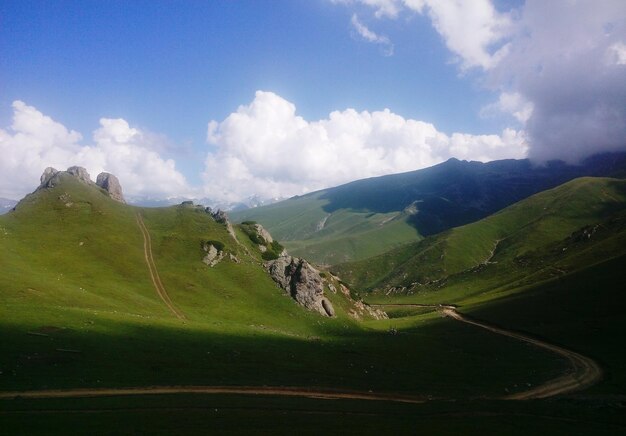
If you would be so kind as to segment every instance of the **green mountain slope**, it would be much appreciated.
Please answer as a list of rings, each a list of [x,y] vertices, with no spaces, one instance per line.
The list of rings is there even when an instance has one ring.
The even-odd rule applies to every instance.
[[[239,221],[252,220],[260,222],[292,252],[322,264],[330,265],[348,261],[362,259],[383,253],[402,244],[483,218],[507,206],[534,194],[582,176],[599,176],[622,177],[626,172],[626,153],[596,155],[577,167],[554,162],[544,166],[534,166],[527,160],[505,160],[486,163],[451,160],[423,170],[361,180],[267,206],[232,213],[232,218]]]
[[[506,382],[528,378],[528,365],[538,370],[530,377],[536,384],[551,377],[564,366],[562,359],[540,350],[529,353],[525,346],[487,333],[468,336],[462,326],[442,321],[434,314],[401,322],[357,320],[348,314],[354,307],[340,291],[327,293],[338,316],[328,319],[301,307],[275,285],[262,266],[261,252],[240,227],[234,229],[240,244],[234,241],[226,226],[217,222],[201,208],[190,205],[159,209],[142,209],[114,202],[102,190],[85,184],[72,177],[61,175],[61,181],[54,188],[38,190],[23,200],[12,213],[0,217],[0,373],[3,390],[168,385],[242,385],[299,386],[469,396],[476,392],[497,393]],[[483,357],[494,353],[513,356],[515,363],[486,382],[479,376],[490,363]],[[456,335],[473,356],[462,368],[451,365],[455,351],[437,339],[444,335]],[[226,258],[212,269],[203,263],[202,241],[211,241],[239,261]],[[150,235],[150,257],[159,276],[152,278],[138,214]],[[184,316],[180,320],[157,291],[154,281],[161,283],[172,306]],[[389,340],[391,327],[407,332]],[[430,359],[423,359],[423,350],[428,350]]]
[[[500,401],[496,399],[542,384],[571,370],[569,362],[554,353],[446,318],[432,308],[391,311],[392,320],[354,319],[348,315],[351,305],[340,292],[328,294],[339,316],[329,319],[303,309],[276,287],[261,266],[262,254],[246,233],[246,226],[233,228],[239,243],[234,240],[226,227],[192,204],[160,209],[135,208],[112,201],[104,192],[67,176],[54,188],[35,191],[0,221],[0,394],[15,390],[177,386],[296,386],[342,392],[412,394],[427,401],[424,405],[354,400],[330,401],[313,398],[194,394],[91,398],[0,398],[2,428],[11,433],[49,434],[83,424],[85,414],[95,418],[94,433],[141,431],[205,432],[216,427],[241,432],[243,418],[250,419],[248,426],[259,433],[274,433],[287,416],[289,426],[309,425],[319,432],[320,414],[329,433],[345,427],[347,421],[366,432],[379,432],[381,426],[402,432],[420,425],[439,430],[443,421],[451,433],[504,429],[547,430],[579,429],[602,430],[609,423],[618,427],[625,423],[614,398],[624,390],[624,356],[619,341],[625,325],[619,310],[623,301],[624,181],[605,179],[582,179],[526,200],[534,202],[506,219],[509,208],[488,219],[495,219],[480,236],[460,234],[451,239],[457,257],[444,265],[455,272],[423,291],[368,295],[368,299],[390,302],[462,302],[462,312],[529,333],[596,358],[605,370],[605,380],[576,399],[523,402]],[[147,262],[141,220],[149,233],[153,264],[172,304],[185,316],[180,320],[158,295]],[[228,257],[211,269],[202,262],[206,240],[236,257],[239,263]],[[464,266],[486,259],[493,241],[508,235],[486,265],[465,272]],[[539,220],[523,214],[525,210],[544,215]],[[416,244],[431,244],[439,235]],[[414,245],[406,245],[407,259]]]
[[[366,260],[337,266],[332,270],[357,289],[370,291],[375,290],[383,294],[427,295],[438,301],[455,301],[509,283],[532,283],[579,269],[624,253],[626,237],[626,181],[617,179],[595,178],[581,178],[533,196],[480,221],[453,229]]]

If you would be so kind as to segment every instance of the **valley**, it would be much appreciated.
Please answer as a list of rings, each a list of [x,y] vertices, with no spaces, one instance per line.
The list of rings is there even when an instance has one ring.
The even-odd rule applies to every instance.
[[[384,254],[349,263],[293,273],[291,287],[283,290],[267,271],[268,256],[281,256],[254,223],[232,224],[221,214],[190,203],[164,208],[139,208],[114,201],[106,191],[62,171],[53,186],[43,186],[22,200],[12,212],[1,217],[0,344],[0,421],[13,431],[26,425],[34,433],[44,433],[52,415],[62,429],[86,412],[99,421],[118,416],[129,428],[157,419],[167,428],[184,415],[190,432],[198,432],[207,418],[218,411],[225,430],[237,425],[237,416],[248,415],[260,433],[280,414],[289,422],[305,423],[322,415],[329,426],[346,419],[366,434],[379,428],[371,419],[398,430],[419,417],[429,429],[441,428],[443,415],[450,429],[489,418],[479,433],[499,430],[499,422],[516,423],[512,434],[523,434],[539,424],[563,432],[581,425],[594,431],[626,425],[620,415],[626,376],[620,339],[626,328],[620,309],[623,305],[626,190],[622,179],[584,177],[529,197],[486,218],[405,244]],[[332,304],[332,316],[305,308],[295,294],[311,287]],[[589,404],[602,404],[603,412],[587,413]],[[376,315],[380,307],[388,316]],[[112,421],[101,429],[116,427]]]

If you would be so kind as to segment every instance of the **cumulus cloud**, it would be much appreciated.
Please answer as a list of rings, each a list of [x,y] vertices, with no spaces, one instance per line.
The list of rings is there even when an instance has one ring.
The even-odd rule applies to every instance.
[[[380,45],[385,56],[389,56],[393,55],[394,47],[392,43],[389,38],[383,35],[380,35],[372,31],[359,20],[356,14],[353,14],[351,20],[351,24],[358,36],[366,41]]]
[[[474,135],[455,133],[450,136],[438,131],[432,124],[417,120],[407,119],[388,110],[370,112],[351,109],[333,112],[325,119],[310,122],[297,115],[295,105],[271,92],[258,91],[250,104],[241,106],[222,121],[209,121],[207,136],[208,142],[216,147],[216,151],[208,154],[204,171],[205,195],[222,201],[234,201],[256,194],[266,197],[282,197],[300,194],[361,178],[412,170],[433,165],[451,157],[486,161],[496,159],[526,156],[525,138],[522,133],[507,128],[501,135]]]
[[[503,113],[511,115],[520,123],[524,125],[531,116],[534,108],[534,105],[523,97],[519,92],[502,92],[497,102],[490,104],[482,108],[481,115],[487,117],[497,116],[498,114]]]
[[[524,126],[529,144],[529,157],[537,161],[563,159],[573,163],[596,152],[626,149],[626,24],[626,11],[623,0],[584,1],[556,0],[528,0],[518,8],[503,12],[498,11],[490,0],[390,0],[383,2],[384,8],[375,2],[354,0],[346,3],[368,8],[379,18],[396,19],[405,14],[419,13],[428,16],[450,52],[456,56],[462,71],[472,68],[484,74],[482,83],[499,94],[499,100],[480,111],[486,117],[501,112],[511,115]]]
[[[133,196],[150,196],[161,197],[187,193],[189,189],[183,176],[176,170],[174,161],[164,159],[156,152],[152,150],[143,131],[131,127],[124,119],[100,119],[100,127],[93,133],[93,145],[81,145],[82,136],[77,132],[68,129],[60,123],[43,114],[35,108],[16,100],[13,104],[13,121],[10,127],[0,130],[0,196],[17,199],[34,190],[44,169],[49,166],[61,169],[74,165],[84,166],[94,178],[99,172],[106,171],[115,174],[120,180],[126,194]]]
[[[376,18],[397,19],[402,12],[427,14],[436,30],[442,37],[444,42],[449,50],[456,55],[462,69],[477,67],[488,69],[494,66],[506,53],[508,49],[507,39],[512,25],[510,14],[498,12],[489,0],[474,0],[470,1],[458,0],[335,0],[335,3],[342,3],[348,5],[358,4],[372,8]],[[353,14],[352,24],[356,27]]]
[[[533,104],[533,110],[525,125],[530,144],[529,155],[533,160],[564,159],[572,163],[596,152],[626,149],[626,67],[620,63],[620,44],[626,37],[626,10],[622,0],[590,1],[542,1],[528,0],[521,12],[516,32],[509,47],[509,52],[489,74],[489,79],[502,90],[521,94],[523,98]]]

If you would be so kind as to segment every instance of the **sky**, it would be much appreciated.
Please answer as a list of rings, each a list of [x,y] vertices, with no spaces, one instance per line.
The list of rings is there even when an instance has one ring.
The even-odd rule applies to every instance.
[[[527,157],[538,164],[554,158],[574,163],[596,152],[626,150],[626,3],[622,0],[357,0],[75,1],[0,0],[0,197],[18,199],[35,188],[45,167],[85,166],[93,178],[103,170],[117,175],[130,198],[205,198],[225,203],[257,198],[285,198],[357,179],[425,168],[451,158],[482,161]]]

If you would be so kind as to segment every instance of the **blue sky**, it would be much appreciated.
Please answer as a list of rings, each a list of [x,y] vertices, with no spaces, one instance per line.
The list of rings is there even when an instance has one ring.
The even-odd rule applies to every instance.
[[[569,8],[564,1],[545,8],[541,3],[479,0],[445,8],[430,2],[401,0],[213,1],[19,1],[0,1],[0,127],[4,132],[2,154],[13,158],[14,166],[5,170],[24,173],[24,180],[5,182],[0,196],[16,196],[33,188],[37,180],[26,181],[37,165],[69,165],[73,155],[91,171],[116,170],[126,190],[137,196],[187,195],[233,201],[252,195],[287,196],[358,178],[428,166],[451,156],[482,160],[507,157],[558,157],[563,148],[538,146],[559,117],[532,118],[558,105],[541,102],[542,79],[517,74],[523,51],[546,45],[544,40],[525,38],[521,27],[543,30],[551,24],[553,35],[572,41],[572,49],[598,61],[566,34],[573,21],[595,36],[601,23],[613,36],[598,41],[598,48],[616,58],[598,94],[602,106],[623,78],[624,6],[612,1],[573,10],[544,24],[540,16]],[[38,145],[36,160],[22,149],[29,134]],[[151,174],[173,179],[170,189],[146,178]],[[312,163],[294,165],[279,157],[292,153],[294,160],[310,159]],[[556,55],[548,50],[536,59],[543,66]],[[482,39],[474,32],[463,35],[463,28],[489,29]],[[127,150],[134,156],[130,163],[115,160]],[[329,166],[329,162],[352,160],[357,164]],[[576,93],[566,88],[563,92],[576,103]],[[607,138],[606,150],[621,147]],[[217,123],[207,142],[207,125]],[[534,115],[519,115],[534,104]],[[583,143],[575,155],[589,154]],[[621,88],[615,106],[623,104]],[[335,111],[342,115],[336,121],[329,115]],[[598,20],[589,19],[589,9]],[[263,156],[275,162],[266,165]],[[18,169],[27,163],[34,168]],[[43,124],[50,128],[33,130]]]

